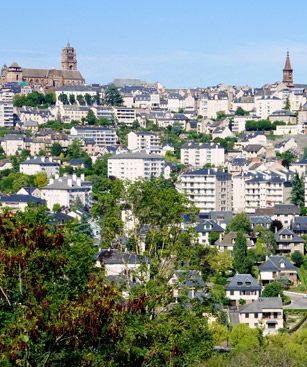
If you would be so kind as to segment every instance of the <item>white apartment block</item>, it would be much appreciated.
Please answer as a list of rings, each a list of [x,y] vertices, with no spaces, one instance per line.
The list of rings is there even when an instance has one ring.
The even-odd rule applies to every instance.
[[[60,118],[63,123],[70,123],[73,121],[81,121],[81,120],[86,118],[88,114],[88,112],[90,108],[86,106],[80,106],[76,104],[77,105],[60,105],[58,108],[58,114]]]
[[[135,152],[131,153],[124,153],[113,156],[108,159],[108,177],[115,177],[123,180],[127,180],[134,181],[141,178],[148,179],[164,175],[164,170],[165,164],[164,160],[161,156],[153,154],[147,154],[143,152]]]
[[[114,145],[118,142],[118,138],[115,129],[101,127],[79,126],[76,126],[71,128],[70,133],[72,138],[76,138],[81,140],[88,139],[94,140],[96,145],[101,147],[106,146],[110,146]]]
[[[251,214],[255,212],[257,208],[264,208],[273,207],[277,204],[284,204],[289,203],[289,199],[291,195],[291,186],[287,180],[273,172],[251,172],[249,171],[241,175],[233,176],[233,210],[238,213],[244,211]]]
[[[212,96],[208,96],[207,94],[201,95],[199,101],[198,114],[204,117],[211,118],[215,118],[217,117],[217,113],[222,111],[228,114],[230,110],[230,101],[227,94],[223,92],[218,93]]]
[[[180,176],[176,186],[178,190],[187,196],[201,212],[206,213],[213,211],[232,211],[232,186],[231,175],[225,172],[215,169],[200,169],[184,173]]]
[[[87,208],[91,208],[92,204],[92,186],[91,182],[85,181],[84,176],[78,177],[74,174],[75,175],[69,176],[58,177],[54,179],[50,179],[48,185],[41,189],[41,198],[46,200],[47,206],[52,211],[54,204],[60,204],[62,207],[69,208],[79,201]]]
[[[181,158],[181,163],[187,165],[194,167],[201,167],[207,164],[209,164],[217,166],[224,165],[225,161],[225,152],[223,148],[216,144],[212,144],[192,142],[188,142],[183,145],[180,152]]]
[[[264,96],[260,98],[255,100],[255,104],[256,114],[258,116],[262,119],[266,119],[274,112],[282,109],[284,104],[283,100],[277,97],[273,96]]]
[[[161,154],[161,150],[162,148],[160,142],[160,137],[157,135],[153,133],[149,132],[130,132],[128,135],[128,149],[132,151],[146,151],[147,154]]]
[[[40,172],[45,172],[48,178],[49,178],[58,174],[59,174],[60,164],[52,161],[52,157],[48,158],[39,156],[40,157],[28,158],[24,163],[23,161],[20,165],[20,172],[29,175],[35,175]]]
[[[13,98],[14,94],[8,90],[5,89],[0,92],[0,127],[8,127],[13,126]]]
[[[123,124],[128,126],[132,126],[133,123],[136,119],[136,111],[134,108],[120,107],[116,107],[115,110],[115,115],[117,120],[119,124]]]

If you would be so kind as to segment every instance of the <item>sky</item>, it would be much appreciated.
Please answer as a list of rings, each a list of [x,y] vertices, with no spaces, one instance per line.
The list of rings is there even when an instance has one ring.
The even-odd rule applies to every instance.
[[[209,0],[54,0],[50,1],[34,0],[1,1],[1,32],[0,65],[15,62],[24,67],[45,68],[60,68],[60,55],[62,47],[69,41],[77,50],[78,68],[88,83],[109,83],[115,78],[136,78],[152,82],[158,81],[169,88],[190,87],[203,87],[220,83],[257,86],[281,80],[286,51],[290,51],[295,83],[307,83],[307,29],[306,25],[307,1],[303,0]]]

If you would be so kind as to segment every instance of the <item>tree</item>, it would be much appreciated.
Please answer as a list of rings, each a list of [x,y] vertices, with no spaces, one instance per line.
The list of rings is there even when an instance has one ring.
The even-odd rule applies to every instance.
[[[213,245],[219,238],[219,233],[217,232],[210,232],[209,235],[209,241],[210,245]]]
[[[77,95],[77,100],[80,106],[84,106],[85,104],[85,100],[83,95]]]
[[[251,349],[258,348],[262,345],[263,339],[261,331],[258,329],[253,329],[249,328],[249,326],[245,324],[236,324],[232,329],[229,337],[230,345],[237,350],[243,350],[245,351]]]
[[[79,158],[83,155],[82,146],[82,142],[78,139],[73,139],[72,143],[67,149],[67,157],[71,158],[69,159],[75,158]]]
[[[235,240],[234,249],[234,269],[235,269],[237,273],[244,274],[249,273],[250,269],[250,264],[248,263],[247,254],[247,243],[245,235],[243,231],[239,231]]]
[[[216,114],[216,120],[219,121],[225,119],[226,115],[224,111],[218,111]]]
[[[58,100],[64,104],[64,105],[68,105],[69,104],[69,100],[68,99],[67,94],[63,93],[61,93],[58,98]]]
[[[266,285],[262,292],[262,297],[275,297],[282,296],[282,288],[279,282],[273,282]]]
[[[107,88],[105,92],[105,103],[108,105],[115,106],[119,106],[123,104],[123,99],[118,89],[114,84],[110,84]]]
[[[95,125],[97,121],[97,119],[94,113],[90,108],[87,114],[86,121],[87,121],[89,125]]]
[[[230,252],[226,250],[222,252],[220,252],[216,249],[211,249],[213,250],[209,252],[208,257],[208,263],[213,271],[220,274],[225,275],[226,273],[227,272],[231,270],[233,266],[233,258],[230,253]]]
[[[36,187],[41,188],[47,185],[48,183],[48,178],[46,172],[39,172],[35,175],[34,182],[34,183]]]
[[[238,116],[242,116],[249,115],[249,112],[244,110],[243,108],[239,106],[236,111],[235,114],[236,115]]]
[[[300,207],[304,207],[305,195],[304,177],[302,174],[301,178],[297,172],[296,172],[292,180],[292,181],[291,202],[296,205]]]
[[[291,109],[289,97],[287,97],[284,108],[286,110],[290,110]]]
[[[294,263],[296,267],[300,267],[304,262],[304,256],[300,253],[302,252],[295,250],[297,251],[294,251],[291,255],[291,259]]]
[[[92,106],[94,101],[94,100],[90,94],[86,93],[84,96],[85,101],[88,106]]]
[[[284,153],[280,154],[280,158],[282,159],[282,165],[288,168],[289,168],[290,164],[296,161],[297,157],[294,153],[288,150],[289,151],[283,152]]]
[[[61,154],[63,149],[61,145],[61,144],[55,142],[51,147],[51,150],[50,151],[52,156],[57,156],[57,158]]]
[[[76,99],[74,94],[70,94],[69,97],[69,102],[72,106],[73,105],[76,103]]]
[[[228,225],[226,229],[227,232],[233,231],[235,232],[242,231],[245,233],[250,233],[251,231],[251,223],[246,213],[239,213],[233,217]]]

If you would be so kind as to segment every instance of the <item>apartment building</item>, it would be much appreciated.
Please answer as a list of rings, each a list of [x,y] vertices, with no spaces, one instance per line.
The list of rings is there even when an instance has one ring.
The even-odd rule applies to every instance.
[[[225,149],[216,144],[212,144],[192,142],[189,142],[184,144],[181,148],[181,163],[187,165],[194,167],[201,167],[207,164],[218,166],[225,164]]]
[[[69,208],[79,201],[87,208],[91,208],[92,204],[92,186],[91,182],[84,180],[84,176],[82,173],[81,177],[77,177],[75,174],[71,176],[67,176],[52,178],[50,179],[48,185],[44,186],[41,190],[41,198],[46,200],[47,206],[52,211],[54,204],[60,204],[62,207]]]
[[[160,142],[160,137],[156,134],[149,132],[130,132],[128,135],[128,149],[132,151],[146,151],[147,154],[161,154],[162,150],[162,148]]]
[[[148,179],[155,177],[159,177],[164,175],[165,161],[161,156],[154,154],[148,154],[144,152],[134,152],[130,153],[124,153],[113,156],[108,159],[108,177],[116,177],[123,180],[127,180],[134,181],[141,178]]]
[[[264,208],[273,207],[278,204],[288,203],[291,193],[291,185],[287,179],[275,173],[271,172],[263,173],[265,172],[253,172],[249,171],[241,175],[233,176],[233,187],[235,188],[233,192],[233,210],[236,212],[244,211],[251,214],[255,212],[257,208]]]
[[[136,121],[136,111],[134,108],[122,107],[116,107],[115,110],[115,116],[119,124],[123,124],[128,126],[132,126],[133,122]]]
[[[70,133],[73,138],[82,139],[80,140],[86,139],[90,139],[94,141],[97,146],[102,146],[100,147],[107,146],[116,145],[118,141],[118,136],[117,138],[116,130],[114,129],[102,127],[79,126],[76,126],[71,128]]]
[[[6,89],[2,89],[0,93],[0,127],[8,127],[13,126],[13,97],[14,95],[10,90]]]
[[[59,174],[60,164],[52,161],[52,157],[49,158],[40,156],[39,157],[29,158],[24,162],[23,161],[20,165],[20,172],[29,175],[34,175],[40,172],[44,172],[46,173],[48,178],[49,178],[58,174]]]
[[[176,188],[187,196],[201,212],[205,213],[213,211],[232,211],[232,184],[231,175],[220,170],[214,169],[201,169],[184,173],[180,176]]]
[[[266,119],[274,112],[282,109],[284,104],[283,100],[277,97],[273,96],[263,96],[263,97],[256,99],[255,102],[256,115],[260,117],[262,119]]]

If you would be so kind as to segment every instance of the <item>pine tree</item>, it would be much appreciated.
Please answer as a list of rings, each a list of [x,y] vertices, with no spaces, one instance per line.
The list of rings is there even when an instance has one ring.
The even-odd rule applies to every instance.
[[[248,264],[247,255],[247,243],[246,238],[243,232],[239,231],[236,238],[234,248],[234,269],[235,269],[237,273],[244,274],[248,273],[249,268]]]
[[[305,194],[304,181],[304,176],[300,177],[298,173],[295,173],[295,174],[292,181],[292,183],[291,202],[296,205],[300,207],[304,207]]]

